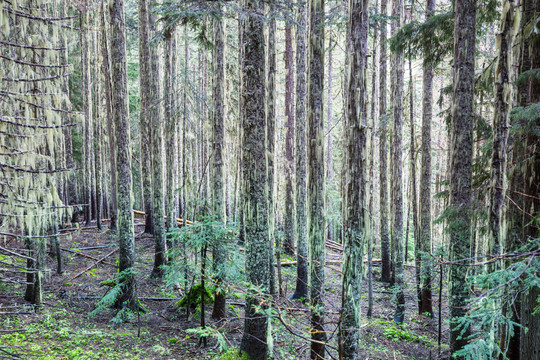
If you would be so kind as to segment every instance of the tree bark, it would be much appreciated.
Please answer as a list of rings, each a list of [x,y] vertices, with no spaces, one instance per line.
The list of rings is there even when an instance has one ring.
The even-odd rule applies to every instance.
[[[133,292],[135,279],[133,275],[134,257],[134,233],[132,201],[132,187],[131,164],[129,110],[128,104],[126,62],[126,41],[124,4],[123,0],[113,0],[110,6],[111,26],[111,57],[113,86],[112,91],[113,114],[115,123],[116,134],[117,174],[117,182],[119,258],[119,272],[125,272],[123,294],[117,303],[117,307],[126,304],[133,309],[136,305]]]
[[[285,190],[285,232],[284,249],[287,254],[294,255],[295,232],[294,191],[293,181],[294,169],[294,100],[294,80],[292,30],[292,25],[287,23],[285,29],[285,69],[286,73],[285,96],[285,115],[287,120],[286,125],[285,148],[285,163],[284,165],[286,181]]]
[[[224,116],[224,85],[225,81],[224,28],[222,13],[219,17],[213,20],[213,35],[214,39],[213,64],[213,137],[212,141],[213,151],[212,181],[213,209],[213,214],[217,220],[224,225],[226,222],[226,217],[224,191],[224,162],[223,158],[224,132],[225,121]],[[214,245],[213,252],[213,270],[216,275],[217,290],[215,292],[213,312],[212,317],[219,320],[226,317],[225,290],[219,286],[225,278],[225,270],[227,256],[225,244],[220,240]]]
[[[270,17],[268,25],[267,54],[266,102],[266,131],[268,184],[268,201],[269,257],[268,269],[270,278],[269,287],[270,294],[276,294],[274,242],[275,242],[276,213],[275,204],[275,151],[276,105],[276,50],[275,43],[276,23],[273,5],[268,5],[268,16]]]
[[[112,91],[111,76],[109,54],[109,45],[107,31],[107,26],[105,8],[105,1],[102,1],[101,8],[101,40],[102,62],[102,70],[104,77],[106,108],[109,152],[109,161],[111,185],[111,190],[110,199],[111,197],[110,230],[117,231],[117,182],[116,151],[116,144],[114,123],[112,113]]]
[[[451,152],[450,167],[450,207],[453,216],[448,221],[450,241],[450,261],[457,261],[470,256],[470,236],[472,189],[473,119],[475,46],[475,21],[476,7],[475,0],[464,0],[455,3],[453,84],[452,107],[451,137],[450,148]],[[468,307],[467,301],[470,295],[469,287],[466,282],[467,270],[465,266],[454,266],[450,268],[449,304],[451,319],[457,319],[465,315]],[[450,339],[450,349],[453,353],[463,348],[467,343],[467,338],[470,334],[470,329],[458,329],[452,320]]]
[[[150,112],[146,114],[152,116],[149,122],[151,131],[151,144],[152,154],[151,158],[152,168],[152,197],[153,233],[155,245],[154,265],[151,276],[159,278],[163,276],[164,271],[162,267],[166,262],[166,253],[167,249],[166,245],[164,215],[165,217],[163,186],[164,182],[163,175],[163,104],[161,100],[162,89],[161,82],[162,72],[160,68],[161,64],[160,57],[160,49],[158,45],[150,46],[148,42],[145,46],[149,47],[149,72],[140,74],[141,78],[147,75],[148,79],[146,81],[150,87],[149,93],[150,97],[148,101]],[[154,17],[151,12],[152,6],[150,3],[148,15],[149,34],[153,34],[158,31]]]
[[[363,267],[363,251],[369,230],[369,215],[367,208],[368,190],[367,181],[368,149],[367,145],[368,133],[366,98],[367,39],[368,19],[368,0],[349,0],[349,24],[348,33],[350,46],[347,76],[347,95],[346,138],[347,164],[345,176],[346,189],[344,201],[345,212],[344,227],[344,251],[340,337],[340,356],[345,359],[359,359],[360,314],[361,290]]]
[[[267,173],[265,130],[265,60],[263,26],[264,9],[259,1],[245,0],[243,9],[246,17],[243,21],[242,38],[243,57],[242,66],[242,102],[243,106],[242,127],[243,166],[242,171],[243,218],[246,246],[246,269],[247,281],[254,286],[260,287],[263,292],[268,292],[269,285],[268,262],[269,264],[268,243],[269,239],[268,228]],[[265,314],[256,311],[256,307],[263,305],[260,298],[252,293],[246,299],[244,332],[240,347],[252,360],[264,360],[268,358],[268,346],[267,341],[269,334],[268,319]]]
[[[403,234],[403,195],[402,180],[403,176],[402,169],[403,165],[402,160],[402,106],[403,84],[403,55],[394,53],[392,56],[392,63],[393,123],[392,160],[392,197],[393,209],[392,250],[394,255],[395,265],[396,311],[395,310],[394,321],[399,324],[403,322],[405,314],[404,279],[403,267],[404,263]],[[394,19],[392,22],[392,33],[395,34],[399,29],[403,21],[403,5],[402,0],[392,0],[392,15]]]
[[[431,201],[431,179],[432,175],[431,162],[431,125],[433,118],[432,110],[433,98],[433,65],[425,60],[423,63],[423,99],[422,122],[422,137],[421,150],[422,156],[420,186],[420,222],[418,234],[419,250],[422,254],[416,260],[416,266],[420,268],[420,292],[419,313],[424,314],[428,313],[433,317],[432,300],[431,277],[431,267],[428,254],[431,252],[432,241],[431,222],[432,224]],[[427,0],[425,16],[426,22],[434,13],[436,4],[434,0]]]
[[[311,313],[312,339],[318,342],[311,342],[311,359],[325,358],[325,348],[324,343],[327,337],[324,328],[324,322],[325,240],[324,193],[324,132],[323,109],[324,75],[324,24],[325,0],[312,0],[310,3],[308,35],[309,39],[309,56],[307,84],[308,108],[307,114],[308,142],[307,150],[308,168],[308,235],[310,247],[311,280],[310,299],[312,308]]]
[[[306,33],[305,29],[306,21],[306,6],[301,0],[298,5],[297,12],[296,43],[296,125],[295,129],[296,147],[296,223],[297,253],[297,271],[296,288],[294,293],[291,298],[294,299],[308,298],[308,252],[307,229],[306,200],[307,189],[306,174]]]
[[[388,226],[388,214],[389,210],[388,197],[388,184],[387,180],[388,164],[388,154],[387,150],[388,144],[388,133],[387,94],[387,41],[387,27],[385,22],[383,22],[380,29],[380,54],[379,105],[379,125],[380,129],[379,150],[379,177],[380,187],[379,191],[380,205],[380,225],[381,257],[382,261],[381,280],[384,283],[390,283],[390,242]],[[387,0],[381,0],[381,15],[387,15]]]

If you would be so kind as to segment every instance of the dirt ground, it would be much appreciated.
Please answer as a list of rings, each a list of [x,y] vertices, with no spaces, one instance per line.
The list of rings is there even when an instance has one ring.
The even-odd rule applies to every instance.
[[[182,293],[175,289],[167,288],[162,281],[149,278],[153,263],[153,238],[142,233],[144,227],[136,225],[136,244],[137,294],[147,313],[116,324],[110,321],[115,315],[112,309],[92,317],[88,316],[97,302],[110,288],[100,283],[112,278],[116,272],[117,252],[106,258],[105,264],[72,252],[63,251],[64,271],[62,275],[56,274],[56,262],[51,253],[47,258],[49,272],[45,276],[44,307],[34,310],[23,298],[25,285],[0,282],[0,359],[234,359],[242,335],[244,298],[240,297],[228,297],[228,317],[219,323],[210,318],[211,305],[207,306],[208,343],[206,347],[199,346],[199,334],[191,331],[200,325],[198,314],[187,316],[185,310],[180,311],[176,305]],[[406,267],[406,323],[403,328],[393,325],[393,312],[392,291],[378,281],[380,269],[374,266],[373,296],[374,300],[373,318],[363,317],[360,359],[448,359],[448,324],[444,322],[441,354],[437,345],[438,320],[418,315],[415,297],[414,267]],[[309,342],[301,337],[309,337],[309,307],[299,302],[286,299],[294,292],[296,267],[283,267],[283,282],[284,296],[275,299],[283,321],[275,319],[272,323],[274,359],[309,359]],[[328,266],[326,277],[326,329],[329,340],[327,359],[337,359],[337,326],[341,301],[341,277],[338,265]],[[62,249],[75,249],[111,245],[106,247],[76,251],[100,259],[115,249],[115,238],[106,231],[93,228],[62,238]],[[22,250],[22,244],[7,239],[2,247]],[[340,252],[329,250],[328,259],[340,260]],[[448,319],[444,288],[442,310],[444,319]],[[364,315],[367,307],[367,290],[363,296],[362,312]],[[10,279],[24,280],[21,274],[9,274]],[[438,289],[434,294],[434,311],[438,306]],[[20,261],[13,258],[4,257],[5,261]],[[367,281],[363,280],[363,288],[367,289]]]

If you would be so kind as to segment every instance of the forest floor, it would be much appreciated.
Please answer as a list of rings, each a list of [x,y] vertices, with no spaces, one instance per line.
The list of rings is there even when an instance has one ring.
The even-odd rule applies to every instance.
[[[153,237],[141,233],[142,227],[136,226],[136,238],[138,296],[147,313],[118,324],[110,323],[114,315],[113,309],[92,317],[88,316],[97,302],[109,289],[100,283],[113,277],[116,271],[117,252],[106,259],[110,264],[99,263],[87,257],[64,251],[64,274],[56,275],[56,260],[48,255],[48,268],[54,270],[45,276],[44,307],[35,312],[23,299],[25,285],[0,282],[0,358],[17,359],[235,359],[243,328],[243,298],[228,299],[228,317],[219,323],[210,318],[211,305],[207,306],[206,323],[209,327],[208,346],[199,348],[199,334],[191,331],[200,325],[200,312],[187,318],[184,310],[179,311],[177,305],[179,293],[166,287],[162,281],[149,278],[153,263]],[[416,314],[414,267],[406,267],[406,323],[402,328],[393,324],[392,290],[377,281],[373,281],[374,307],[371,320],[364,316],[360,344],[360,359],[448,359],[448,324],[443,323],[442,351],[438,356],[437,337],[437,320]],[[276,299],[283,321],[275,320],[272,324],[274,358],[279,359],[309,359],[309,342],[301,337],[309,338],[309,307],[299,302],[286,299],[294,292],[296,266],[283,266],[284,297]],[[326,288],[327,331],[330,346],[326,359],[337,358],[337,325],[341,303],[341,277],[338,264],[327,267]],[[115,238],[107,234],[106,230],[88,229],[63,240],[62,247],[71,249],[107,245],[112,246],[79,251],[98,260],[114,250]],[[445,291],[443,295],[443,320],[448,318]],[[329,250],[328,259],[340,259],[341,253]],[[363,295],[362,315],[367,309],[367,290]],[[6,247],[22,249],[22,244],[11,241]],[[374,267],[374,280],[379,278],[379,268]],[[434,307],[438,307],[438,297],[434,295]],[[367,280],[362,287],[367,289]]]

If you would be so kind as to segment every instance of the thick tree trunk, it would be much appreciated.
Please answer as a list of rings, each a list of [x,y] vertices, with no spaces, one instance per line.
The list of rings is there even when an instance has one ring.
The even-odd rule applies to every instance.
[[[390,283],[390,242],[388,224],[389,221],[388,216],[389,209],[388,198],[388,184],[387,180],[388,166],[388,153],[387,149],[388,145],[387,118],[387,49],[387,27],[385,22],[382,22],[380,30],[381,35],[380,44],[380,72],[379,87],[380,91],[379,96],[379,126],[380,130],[379,149],[379,174],[380,190],[379,194],[380,202],[380,230],[381,252],[382,265],[381,276],[381,281],[385,283]],[[387,15],[387,0],[381,0],[381,14]]]
[[[263,292],[267,292],[269,288],[268,264],[269,262],[268,245],[269,238],[268,229],[267,178],[266,143],[265,136],[266,127],[265,120],[265,61],[263,25],[264,10],[259,1],[247,0],[244,3],[243,37],[241,46],[244,51],[242,65],[242,102],[243,106],[242,127],[243,132],[242,143],[243,150],[242,163],[243,224],[246,240],[246,271],[247,281],[253,285],[261,288]],[[239,348],[253,360],[266,360],[268,356],[268,346],[267,341],[269,334],[268,319],[265,314],[255,311],[257,307],[263,305],[260,298],[253,294],[249,294],[246,300],[244,334]]]
[[[473,119],[475,45],[475,19],[476,9],[475,0],[464,0],[455,3],[453,84],[451,138],[450,148],[451,152],[450,167],[450,207],[454,216],[448,222],[450,238],[450,261],[457,261],[470,256],[470,236],[472,188]],[[451,266],[450,271],[449,305],[451,319],[456,319],[465,315],[468,308],[467,301],[470,295],[469,286],[466,281],[468,269],[464,266]],[[470,329],[457,329],[456,324],[451,322],[450,349],[453,353],[463,348],[466,344]]]
[[[124,273],[123,280],[125,285],[122,297],[117,301],[117,306],[121,306],[125,303],[133,309],[136,305],[133,292],[135,279],[133,275],[134,257],[134,223],[132,207],[132,186],[130,140],[130,130],[128,109],[127,79],[125,17],[123,0],[114,0],[110,5],[111,27],[111,57],[113,86],[112,91],[113,114],[115,123],[117,164],[117,182],[119,258],[119,271]]]
[[[350,46],[347,76],[347,93],[346,140],[347,162],[345,178],[346,189],[344,201],[345,212],[344,227],[344,251],[342,297],[342,310],[340,330],[340,356],[345,359],[358,359],[359,351],[361,287],[363,268],[363,251],[369,230],[369,216],[366,202],[368,198],[367,174],[368,160],[368,133],[365,80],[367,57],[368,0],[349,0],[349,18],[348,39]]]
[[[422,254],[416,258],[416,266],[420,268],[420,300],[419,313],[433,316],[432,301],[431,276],[431,266],[429,262],[430,257],[428,255],[431,251],[432,234],[431,229],[432,218],[431,205],[431,124],[433,117],[432,111],[433,97],[433,66],[425,60],[423,66],[423,101],[422,124],[422,137],[421,150],[422,156],[420,186],[420,223],[418,233],[418,249]],[[433,15],[435,10],[435,0],[427,0],[427,4],[425,16],[427,21]]]
[[[224,170],[223,147],[225,143],[224,134],[225,121],[224,116],[224,86],[225,80],[224,29],[223,18],[221,17],[213,20],[213,39],[214,43],[213,60],[213,102],[214,106],[213,115],[213,135],[212,144],[213,148],[212,185],[212,192],[213,214],[218,222],[226,224],[225,200],[224,195]],[[213,270],[216,275],[216,281],[218,288],[215,292],[214,304],[212,317],[216,319],[222,319],[226,317],[226,311],[225,294],[224,289],[219,287],[225,277],[225,270],[227,256],[225,244],[220,240],[213,248]]]
[[[535,119],[529,119],[530,123],[523,127],[527,129],[526,140],[526,151],[523,158],[528,160],[524,177],[525,182],[524,193],[529,195],[524,198],[524,214],[530,214],[538,220],[540,205],[540,201],[538,197],[540,193],[540,150],[540,137],[537,131],[532,130],[540,128],[540,122],[538,117]],[[538,298],[540,294],[540,289],[537,285],[521,296],[521,323],[522,327],[520,338],[520,360],[531,360],[540,358],[540,314],[536,311],[538,307]],[[540,35],[536,31],[531,35],[529,53],[530,69],[540,69],[540,48],[538,44],[540,40]],[[540,80],[532,76],[528,82],[527,106],[540,103]],[[523,242],[539,237],[538,221],[531,221],[531,216],[526,215],[524,223],[525,225]],[[531,11],[533,21],[540,17],[540,0],[535,0],[534,12]]]
[[[296,225],[297,251],[297,273],[296,288],[292,298],[299,299],[308,297],[308,254],[307,231],[306,198],[307,191],[306,172],[306,33],[305,29],[306,21],[306,5],[302,2],[298,5],[297,14],[296,43],[296,147]]]

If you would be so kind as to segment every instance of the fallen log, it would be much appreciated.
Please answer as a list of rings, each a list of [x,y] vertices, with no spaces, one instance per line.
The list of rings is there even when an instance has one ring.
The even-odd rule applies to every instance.
[[[103,257],[99,259],[94,263],[79,273],[68,281],[69,282],[73,281],[74,280],[91,269],[96,265],[98,264],[119,250],[117,248],[115,249]]]
[[[100,260],[97,258],[81,252],[74,251],[70,249],[61,248],[61,250],[85,257],[96,261]],[[117,265],[114,264],[106,261],[102,261],[102,263],[112,266],[116,267]]]
[[[134,214],[138,215],[145,216],[145,212],[136,210],[133,210]],[[186,220],[186,224],[190,225],[193,224],[193,221],[189,220]],[[182,223],[184,222],[184,219],[178,218],[177,217],[177,222]],[[164,219],[167,219],[167,216],[164,216]]]

